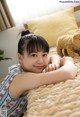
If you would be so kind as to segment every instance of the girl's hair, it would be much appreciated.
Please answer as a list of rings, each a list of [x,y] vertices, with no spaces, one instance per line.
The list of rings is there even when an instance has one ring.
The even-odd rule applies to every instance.
[[[42,51],[45,52],[49,52],[49,46],[46,40],[42,37],[38,35],[36,35],[32,33],[28,30],[24,30],[26,31],[22,31],[20,41],[19,39],[18,46],[18,54],[19,52],[22,56],[23,54],[24,53],[22,52],[27,51],[28,55],[29,54],[33,52],[38,52]]]

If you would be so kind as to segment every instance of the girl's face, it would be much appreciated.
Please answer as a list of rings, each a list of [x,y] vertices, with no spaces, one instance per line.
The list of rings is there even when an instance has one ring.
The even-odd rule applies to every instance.
[[[26,52],[24,52],[24,55],[18,54],[18,58],[21,65],[23,69],[24,70],[29,72],[40,73],[46,68],[49,63],[49,59],[48,54],[47,52],[41,52],[43,51],[39,52],[33,52],[29,54]]]

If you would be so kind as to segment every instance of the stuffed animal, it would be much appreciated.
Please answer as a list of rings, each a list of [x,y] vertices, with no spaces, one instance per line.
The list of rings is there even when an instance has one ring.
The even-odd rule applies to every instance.
[[[78,56],[80,55],[80,29],[79,29],[72,35],[64,35],[59,38],[58,37],[57,46],[57,53],[61,56],[69,56],[73,57]]]

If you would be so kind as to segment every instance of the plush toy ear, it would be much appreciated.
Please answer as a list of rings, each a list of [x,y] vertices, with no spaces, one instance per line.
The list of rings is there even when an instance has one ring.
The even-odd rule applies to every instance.
[[[80,40],[80,34],[75,34],[73,37],[73,39],[75,39]]]

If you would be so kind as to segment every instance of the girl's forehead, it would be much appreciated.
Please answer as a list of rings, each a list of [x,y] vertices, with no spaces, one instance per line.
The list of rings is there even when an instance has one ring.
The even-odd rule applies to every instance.
[[[33,47],[35,48],[32,47],[26,50],[28,52],[26,53],[38,52],[48,52],[48,50],[43,48],[37,48]]]
[[[41,51],[34,51],[29,54],[34,53],[47,53],[49,52]]]
[[[28,53],[37,52],[41,52],[39,51],[44,52],[46,51],[47,53],[49,51],[49,47],[45,42],[41,41],[40,42],[35,40],[35,42],[34,40],[32,44],[31,42],[27,44],[26,50]]]
[[[34,53],[38,54],[39,52],[39,54],[42,53],[40,54],[45,53],[49,53],[45,51],[34,51],[29,53],[26,51],[23,53],[28,55]]]

